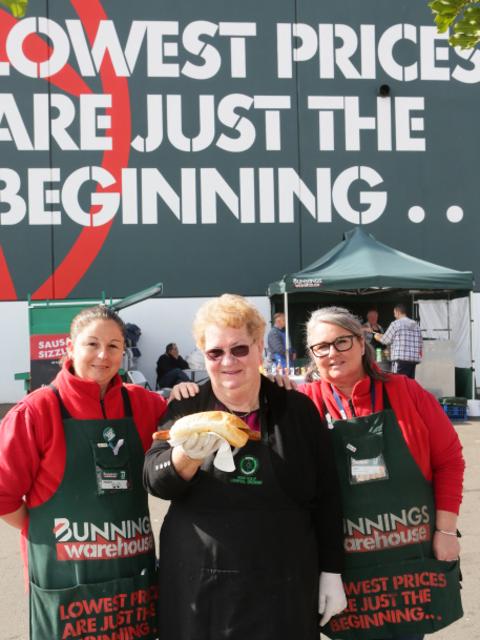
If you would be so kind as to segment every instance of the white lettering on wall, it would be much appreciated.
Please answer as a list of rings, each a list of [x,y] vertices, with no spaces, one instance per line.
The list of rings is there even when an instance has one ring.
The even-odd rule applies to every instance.
[[[242,224],[278,222],[284,224],[294,223],[300,207],[319,223],[331,222],[333,208],[344,219],[355,224],[368,224],[379,218],[387,206],[387,193],[383,190],[376,190],[384,181],[376,170],[366,166],[352,166],[334,176],[330,168],[316,168],[314,184],[308,185],[293,167],[265,168],[241,167],[233,182],[229,181],[216,168],[181,168],[177,177],[180,187],[176,187],[157,168],[123,168],[119,184],[107,169],[96,166],[84,166],[64,177],[60,168],[30,168],[27,173],[28,220],[30,225],[61,225],[65,216],[80,226],[95,227],[104,225],[120,213],[122,224],[157,225],[162,216],[171,215],[181,224],[216,224],[220,216],[231,215]],[[0,202],[4,210],[0,213],[0,225],[15,225],[22,221],[27,211],[26,201],[19,195],[21,184],[20,174],[4,167],[0,172]],[[90,187],[89,205],[95,208],[95,213],[84,209],[80,203],[79,194]],[[364,183],[370,188],[359,190],[357,203],[351,203],[351,190],[355,183]]]

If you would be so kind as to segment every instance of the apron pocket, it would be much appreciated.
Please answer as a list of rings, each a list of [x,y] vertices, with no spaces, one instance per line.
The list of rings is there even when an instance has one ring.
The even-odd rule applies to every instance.
[[[155,640],[157,636],[157,608],[158,590],[156,574],[147,572],[135,576],[110,581],[88,584],[81,584],[67,589],[42,589],[30,581],[30,640],[60,640],[64,638],[72,638],[90,636],[95,637],[104,635],[109,637],[115,632],[126,637],[140,637],[144,640]]]
[[[215,569],[201,569],[199,589],[195,599],[196,608],[199,614],[195,621],[193,637],[197,637],[219,640],[230,638],[233,629],[235,638],[257,638],[263,640],[291,640],[295,638],[309,639],[318,637],[317,609],[318,601],[316,586],[318,579],[317,575],[303,576],[294,571],[265,572],[260,570],[238,571]],[[210,634],[205,634],[205,628],[210,628]]]
[[[343,436],[343,446],[347,453],[347,457],[349,470],[349,482],[353,485],[368,482],[386,480],[389,476],[387,467],[383,453],[383,436],[372,433],[368,433],[361,437],[349,436]]]
[[[346,571],[343,576],[348,602],[347,609],[333,618],[322,631],[329,639],[354,640],[360,635],[363,640],[387,639],[405,635],[432,633],[447,626],[463,616],[463,612],[460,595],[459,570],[459,562],[444,562],[429,557],[422,560],[410,560]]]
[[[106,443],[92,443],[92,447],[95,466],[97,493],[99,495],[109,495],[113,493],[128,491],[132,490],[132,479],[130,465],[130,457],[126,446],[117,446],[124,441],[120,439],[113,448]]]
[[[348,452],[349,455],[353,455],[356,459],[369,458],[373,458],[377,457],[383,453],[384,447],[383,436],[369,433],[362,436],[363,437],[347,436],[342,436],[344,447]]]

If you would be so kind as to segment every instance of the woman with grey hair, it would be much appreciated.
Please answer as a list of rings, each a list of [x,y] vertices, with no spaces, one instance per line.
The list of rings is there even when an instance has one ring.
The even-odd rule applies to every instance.
[[[352,334],[360,339],[365,337],[363,326],[358,318],[347,310],[341,307],[332,306],[318,309],[313,312],[306,326],[307,348],[310,357],[312,368],[318,371],[318,362],[310,348],[311,338],[314,334],[318,324],[331,324],[336,325],[345,329],[347,333]],[[365,340],[364,344],[365,348],[362,357],[362,365],[366,374],[372,378],[386,382],[388,377],[383,371],[378,368],[375,361],[375,353],[369,342]]]
[[[373,350],[366,342],[360,321],[346,309],[339,307],[326,307],[313,312],[306,326],[308,351],[319,379],[298,388],[314,401],[323,419],[331,430],[342,493],[346,563],[344,582],[349,599],[348,609],[332,619],[324,632],[331,638],[352,639],[395,638],[405,640],[421,640],[424,633],[431,633],[452,623],[462,615],[459,586],[457,517],[461,501],[464,465],[459,438],[437,400],[417,383],[405,376],[382,372],[375,364]]]

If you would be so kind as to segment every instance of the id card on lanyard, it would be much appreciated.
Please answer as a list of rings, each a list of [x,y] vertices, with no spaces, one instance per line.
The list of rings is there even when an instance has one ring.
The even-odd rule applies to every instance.
[[[362,484],[367,482],[387,480],[389,476],[388,470],[383,453],[383,439],[380,434],[365,434],[359,439],[351,437],[345,446],[349,460],[349,482],[353,485]],[[332,394],[336,404],[342,420],[347,420],[347,416],[340,397],[335,389],[331,386]],[[374,413],[375,407],[375,387],[374,382],[372,379],[370,389],[372,413]],[[326,412],[326,418],[329,429],[334,428],[334,422],[330,414]],[[354,413],[353,405],[352,407],[352,413]]]

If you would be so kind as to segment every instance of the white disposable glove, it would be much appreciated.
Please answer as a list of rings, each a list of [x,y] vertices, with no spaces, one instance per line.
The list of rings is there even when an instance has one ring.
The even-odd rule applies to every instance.
[[[347,605],[347,601],[344,590],[341,575],[335,573],[321,572],[319,583],[319,612],[322,616],[320,622],[320,626],[326,625],[331,617],[339,613],[345,609]]]
[[[189,458],[196,459],[203,459],[209,456],[218,450],[223,441],[220,437],[212,433],[194,433],[185,440],[181,445],[182,449]]]

